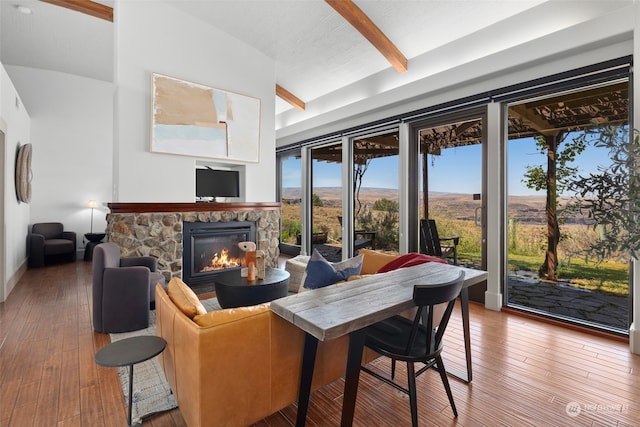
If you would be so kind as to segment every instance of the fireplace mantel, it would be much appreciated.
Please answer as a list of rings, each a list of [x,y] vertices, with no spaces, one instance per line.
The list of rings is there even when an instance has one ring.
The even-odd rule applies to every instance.
[[[165,212],[204,212],[227,211],[244,211],[269,210],[280,209],[281,203],[253,203],[235,202],[225,203],[209,202],[187,203],[163,203],[149,202],[117,203],[113,202],[107,204],[112,213],[142,213]]]
[[[107,203],[111,213],[107,214],[107,226],[106,231],[107,239],[119,245],[122,256],[142,256],[150,255],[158,258],[158,268],[168,281],[173,277],[182,277],[183,227],[184,222],[218,222],[249,221],[256,224],[255,236],[258,248],[266,252],[266,266],[277,267],[279,251],[281,203]]]

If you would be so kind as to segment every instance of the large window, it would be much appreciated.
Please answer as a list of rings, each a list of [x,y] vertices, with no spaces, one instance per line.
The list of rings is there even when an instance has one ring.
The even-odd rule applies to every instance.
[[[316,249],[328,260],[334,262],[342,260],[342,234],[340,220],[342,213],[343,200],[342,189],[343,182],[342,165],[342,143],[339,141],[311,148],[311,247]]]
[[[358,137],[352,139],[353,149],[353,216],[354,232],[352,237],[354,250],[362,248],[368,248],[391,251],[399,251],[399,137],[397,129],[386,133]]]
[[[439,238],[454,236],[459,239],[455,241],[458,264],[473,268],[483,268],[483,223],[482,219],[483,181],[483,118],[476,115],[463,119],[442,119],[426,125],[419,130],[420,160],[420,176],[419,213],[418,218],[435,220]],[[453,241],[442,241],[444,245],[454,245]]]
[[[433,219],[440,237],[457,237],[457,256],[446,259],[469,268],[491,269],[505,280],[471,288],[470,297],[479,302],[489,295],[488,306],[499,308],[501,303],[515,309],[623,334],[628,332],[630,299],[628,251],[602,248],[622,232],[593,210],[600,200],[613,199],[597,189],[598,179],[605,183],[607,173],[616,183],[621,181],[614,171],[615,151],[596,142],[602,139],[601,126],[608,125],[622,139],[629,131],[629,57],[619,59],[529,81],[411,112],[365,127],[326,135],[316,142],[305,141],[297,147],[307,165],[301,164],[299,155],[292,159],[283,158],[283,224],[297,224],[299,228],[282,234],[293,245],[307,242],[306,253],[317,247],[332,261],[347,258],[363,247],[395,251],[422,251],[420,226]],[[308,175],[297,179],[297,189],[285,179],[287,169]]]
[[[623,185],[612,169],[614,152],[598,143],[604,133],[603,124],[615,130],[623,139],[628,131],[628,82],[624,81],[528,99],[508,105],[509,135],[507,151],[508,189],[507,209],[508,275],[506,290],[506,303],[510,306],[601,328],[624,332],[629,327],[629,259],[627,253],[602,251],[602,245],[610,230],[605,222],[600,223],[589,209],[599,203],[606,204],[605,197],[591,190],[600,186]]]
[[[302,165],[299,153],[287,153],[279,156],[280,166],[280,189],[281,213],[281,240],[280,251],[286,255],[296,255],[300,253],[300,242],[302,234],[302,202],[303,198],[302,183]]]

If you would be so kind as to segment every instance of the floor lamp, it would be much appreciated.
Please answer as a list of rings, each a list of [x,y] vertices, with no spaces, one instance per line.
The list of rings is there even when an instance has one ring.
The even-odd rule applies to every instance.
[[[104,238],[105,234],[103,233],[98,233],[94,234],[93,231],[93,219],[94,209],[98,208],[98,202],[95,200],[89,200],[86,205],[86,207],[91,209],[91,229],[90,233],[86,234],[85,237],[90,241],[95,242],[100,241]]]

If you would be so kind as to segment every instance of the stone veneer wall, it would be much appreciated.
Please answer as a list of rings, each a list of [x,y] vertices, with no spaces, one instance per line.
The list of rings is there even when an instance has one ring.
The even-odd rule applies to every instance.
[[[270,267],[277,267],[279,254],[279,232],[280,210],[258,210],[254,211],[242,210],[236,211],[230,211],[196,212],[111,213],[107,215],[107,227],[106,232],[108,241],[116,243],[121,247],[121,256],[145,256],[150,255],[158,258],[158,268],[163,274],[168,283],[171,277],[182,277],[182,222],[216,222],[249,221],[256,223],[256,238],[259,250],[264,250],[266,254],[266,265]]]

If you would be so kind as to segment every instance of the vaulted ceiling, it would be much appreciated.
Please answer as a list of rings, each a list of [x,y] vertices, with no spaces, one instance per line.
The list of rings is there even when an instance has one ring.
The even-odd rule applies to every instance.
[[[330,4],[343,2],[316,0],[220,0],[206,1],[184,0],[153,0],[175,7],[177,12],[191,15],[208,23],[255,48],[275,61],[276,84],[305,104],[394,67],[377,48]],[[388,39],[407,60],[408,74],[415,70],[412,61],[444,46],[462,46],[459,41],[512,21],[515,26],[531,17],[531,28],[512,33],[507,40],[492,39],[494,44],[519,43],[542,35],[541,31],[554,32],[566,25],[562,16],[549,16],[542,26],[539,16],[545,13],[544,4],[553,0],[355,0],[355,4]],[[3,64],[48,69],[106,81],[113,81],[114,47],[114,24],[110,21],[52,4],[69,0],[15,0],[0,2],[0,60]],[[577,19],[588,8],[615,8],[630,4],[628,0],[595,1],[581,0],[567,3],[573,19]],[[276,115],[295,107],[276,97]],[[117,8],[117,0],[97,0],[99,4]],[[32,12],[29,16],[19,12],[17,5],[28,7]],[[435,54],[432,62],[442,64],[448,58]]]

